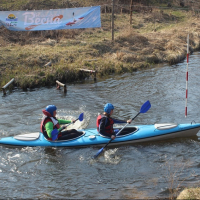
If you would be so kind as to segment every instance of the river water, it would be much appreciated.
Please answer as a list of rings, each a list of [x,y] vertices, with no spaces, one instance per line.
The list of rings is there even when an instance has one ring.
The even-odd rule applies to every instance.
[[[165,141],[109,148],[95,161],[90,158],[96,154],[99,148],[91,147],[79,149],[32,147],[15,148],[0,146],[0,184],[1,198],[43,198],[58,199],[62,198],[91,199],[115,199],[170,198],[177,195],[184,187],[199,187],[200,169],[200,132],[193,138],[183,138]],[[39,88],[25,92],[18,88],[4,97],[0,97],[1,116],[0,125],[0,137],[11,136],[23,133],[29,133],[39,131],[40,122],[42,117],[42,110],[49,104],[55,104],[58,109],[58,118],[75,119],[84,111],[84,122],[76,122],[73,126],[77,128],[94,128],[97,114],[102,111],[105,103],[110,102],[114,104],[115,108],[113,116],[122,119],[128,119],[134,117],[139,111],[144,102],[150,100],[152,107],[147,113],[139,115],[131,124],[150,124],[166,122],[189,123],[193,121],[200,122],[199,94],[200,82],[200,53],[196,53],[190,56],[189,67],[188,94],[188,115],[185,119],[186,62],[171,66],[165,65],[157,65],[152,68],[119,76],[110,76],[96,82],[91,78],[83,82],[67,85],[67,95],[53,87],[47,88]]]

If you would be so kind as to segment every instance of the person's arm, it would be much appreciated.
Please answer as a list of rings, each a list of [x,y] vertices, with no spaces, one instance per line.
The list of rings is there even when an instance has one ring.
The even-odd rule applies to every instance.
[[[132,119],[126,120],[128,121],[120,120],[112,118],[115,124],[116,123],[129,123],[129,125],[132,121]]]
[[[128,123],[126,121],[117,119],[112,118],[115,124],[116,123]]]
[[[64,124],[68,124],[73,122],[73,120],[68,120],[58,119],[58,123],[61,125]],[[61,131],[63,127],[61,127],[57,130],[60,131]]]
[[[52,135],[51,134],[53,130],[53,126],[54,126],[52,122],[47,122],[45,125],[45,127],[47,134],[49,138],[52,138]],[[69,120],[58,119],[58,123],[61,124],[68,124],[72,122],[73,121]],[[60,131],[60,129],[63,127],[61,127],[57,130]]]
[[[52,138],[52,135],[51,134],[53,130],[53,126],[54,126],[52,122],[47,122],[45,125],[45,127],[47,134],[49,138]]]
[[[73,120],[70,120],[58,119],[58,123],[61,124],[67,124],[72,123]]]

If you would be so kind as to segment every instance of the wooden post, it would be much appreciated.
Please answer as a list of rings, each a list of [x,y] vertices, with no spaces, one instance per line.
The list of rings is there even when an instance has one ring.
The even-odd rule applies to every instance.
[[[80,71],[92,74],[94,75],[94,81],[96,81],[96,75],[97,71],[95,70],[81,69],[80,70]]]
[[[3,88],[2,87],[3,95],[6,95],[6,90]]]
[[[96,81],[96,70],[94,73],[94,81]]]
[[[10,84],[14,82],[14,78],[10,80],[7,84],[2,87],[3,94],[6,95],[6,89]]]
[[[133,4],[133,0],[131,0],[130,9],[130,25],[132,25],[132,15],[133,9],[132,8]]]
[[[51,66],[52,62],[51,61],[47,63],[44,65],[44,67]]]
[[[60,82],[57,80],[56,81],[56,85],[57,89],[60,89],[60,86],[64,88],[64,93],[68,92],[67,91],[66,84],[64,84]]]
[[[114,41],[114,0],[112,0],[112,41]]]

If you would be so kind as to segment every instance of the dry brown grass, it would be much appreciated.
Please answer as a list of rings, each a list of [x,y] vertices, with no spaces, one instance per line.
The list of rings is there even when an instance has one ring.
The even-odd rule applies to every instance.
[[[23,88],[30,87],[34,87],[34,85],[40,85],[54,84],[54,80],[59,78],[65,82],[77,80],[84,77],[79,76],[78,69],[83,68],[98,70],[99,76],[114,72],[121,73],[135,70],[152,66],[153,64],[165,62],[172,64],[182,61],[186,56],[186,39],[189,32],[190,36],[190,53],[199,49],[199,33],[200,25],[199,16],[193,12],[167,10],[161,11],[156,9],[149,13],[134,13],[132,27],[129,23],[129,14],[124,13],[115,15],[115,42],[111,40],[111,29],[110,13],[101,14],[102,20],[102,28],[95,29],[77,30],[44,31],[24,32],[13,32],[9,31],[4,28],[0,28],[0,76],[1,74],[0,85],[2,86],[12,78],[16,78],[17,85]],[[45,64],[51,60],[53,66],[44,67]],[[71,78],[64,72],[71,72]],[[97,60],[92,62],[86,60]],[[29,85],[29,80],[32,82]]]
[[[190,189],[185,189],[181,192],[177,198],[177,200],[182,200],[187,199],[185,200],[194,199],[192,200],[196,199],[200,199],[200,188],[188,188]]]

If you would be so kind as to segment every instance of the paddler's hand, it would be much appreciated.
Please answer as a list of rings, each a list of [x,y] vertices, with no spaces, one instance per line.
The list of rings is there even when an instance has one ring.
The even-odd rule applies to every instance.
[[[111,139],[113,140],[117,137],[115,135],[111,135]]]
[[[73,119],[72,121],[71,119],[72,123],[75,123],[76,120]]]
[[[128,122],[126,123],[129,123],[129,125],[132,121],[132,119],[130,119],[126,121]]]

